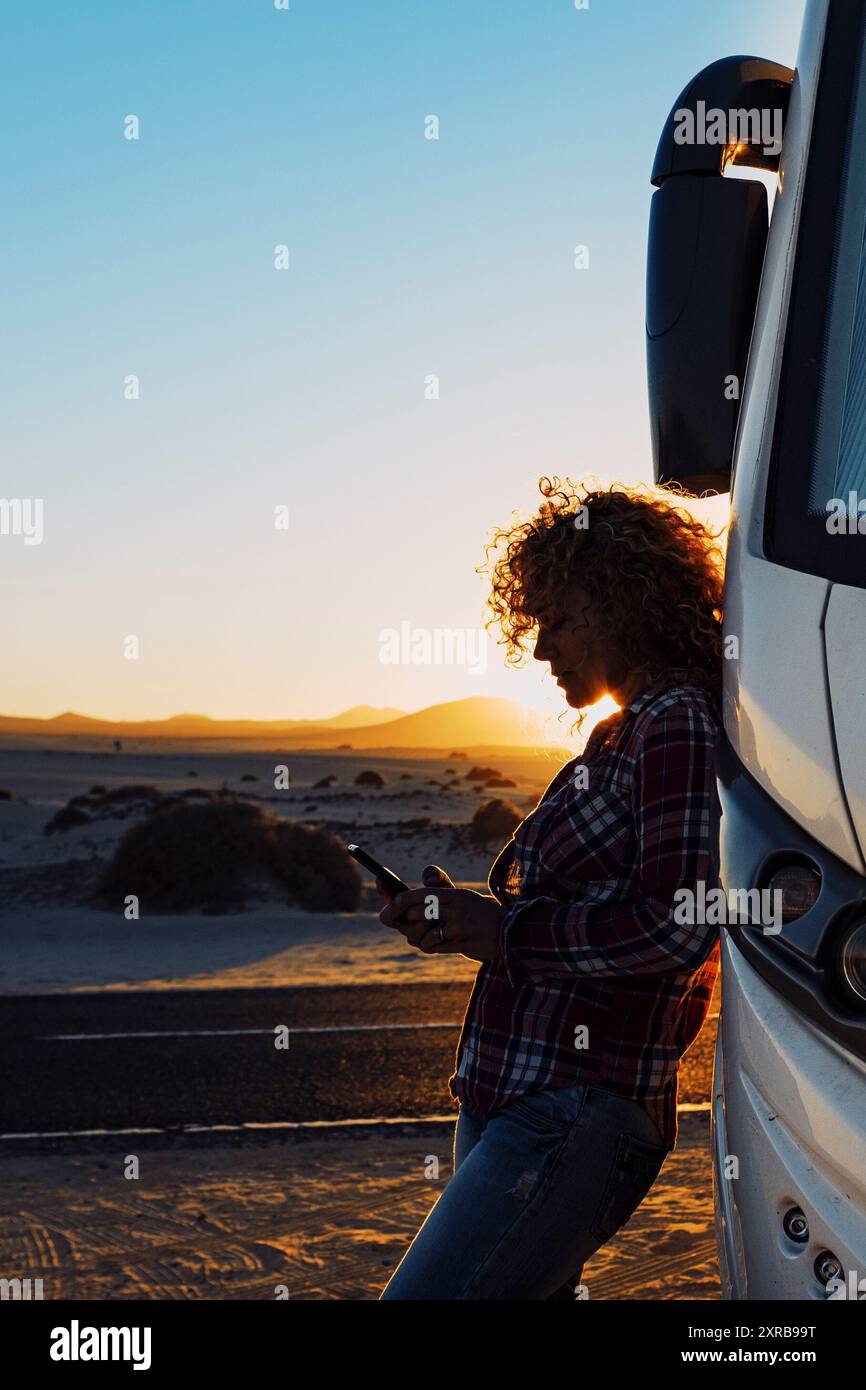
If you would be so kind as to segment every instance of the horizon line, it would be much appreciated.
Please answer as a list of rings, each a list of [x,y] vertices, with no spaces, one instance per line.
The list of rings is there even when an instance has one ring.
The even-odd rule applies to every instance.
[[[164,723],[186,719],[220,723],[276,724],[285,723],[319,724],[328,722],[357,709],[396,711],[380,722],[390,722],[429,710],[467,702],[473,700],[483,700],[508,703],[530,714],[538,714],[534,707],[508,696],[496,695],[471,695],[438,701],[410,710],[399,709],[395,707],[374,705],[363,702],[345,707],[330,715],[258,717],[245,715],[215,716],[195,711],[185,711],[169,715],[145,715],[134,717],[117,717],[88,714],[68,708],[53,715],[18,714],[0,710],[0,720],[11,719],[48,723],[64,718],[77,718],[96,723],[115,724]]]

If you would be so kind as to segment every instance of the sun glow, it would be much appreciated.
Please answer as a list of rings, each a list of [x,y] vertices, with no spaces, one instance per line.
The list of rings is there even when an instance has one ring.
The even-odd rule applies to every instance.
[[[607,695],[587,708],[585,721],[580,732],[588,736],[598,724],[615,713],[621,708],[611,695]]]

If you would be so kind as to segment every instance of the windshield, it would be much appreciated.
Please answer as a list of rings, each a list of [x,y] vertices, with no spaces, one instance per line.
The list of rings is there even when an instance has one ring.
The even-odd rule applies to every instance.
[[[769,559],[841,582],[866,586],[866,254],[866,64],[864,60],[864,8],[831,7],[811,142],[785,346],[768,499],[765,544]]]

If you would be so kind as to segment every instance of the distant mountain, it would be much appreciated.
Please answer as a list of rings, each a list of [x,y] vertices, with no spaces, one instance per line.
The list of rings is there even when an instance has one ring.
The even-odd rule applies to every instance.
[[[340,742],[350,744],[353,749],[378,748],[460,748],[492,745],[506,747],[540,747],[549,741],[530,712],[515,702],[502,698],[476,696],[461,700],[434,705],[384,724],[342,729]],[[305,731],[301,744],[308,747],[332,746],[332,736],[325,731]]]
[[[367,705],[358,705],[328,719],[304,721],[310,724],[334,728],[341,727],[350,727],[359,728],[364,726],[375,725],[395,720],[404,716],[406,712],[395,708],[378,708]]]
[[[0,736],[81,736],[117,739],[187,739],[272,740],[287,748],[327,749],[349,744],[353,749],[384,748],[456,749],[489,746],[525,748],[542,746],[550,742],[531,713],[511,699],[476,696],[431,706],[411,714],[361,704],[328,719],[267,721],[243,720],[220,720],[192,713],[151,721],[107,721],[69,712],[47,719],[0,716]]]
[[[358,705],[329,718],[319,720],[297,719],[263,721],[249,720],[220,720],[194,713],[179,714],[160,720],[116,721],[99,719],[68,711],[48,719],[26,717],[0,716],[0,734],[41,735],[79,734],[115,738],[222,738],[260,738],[285,732],[294,735],[309,730],[358,729],[391,722],[403,716],[404,712],[398,709]]]
[[[90,731],[96,725],[103,722],[93,718],[71,712],[65,712],[47,720],[32,719],[12,722],[24,722],[42,725],[46,727],[52,726],[56,729],[64,731],[75,730]]]

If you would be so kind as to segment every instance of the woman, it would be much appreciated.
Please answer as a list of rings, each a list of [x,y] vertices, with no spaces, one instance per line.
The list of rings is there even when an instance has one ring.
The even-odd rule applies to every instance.
[[[625,1223],[646,1195],[676,1138],[677,1064],[703,1025],[718,970],[718,928],[688,917],[688,895],[718,885],[718,804],[713,761],[720,724],[722,571],[716,537],[668,496],[618,486],[593,492],[542,478],[539,515],[494,535],[491,607],[503,633],[509,662],[517,664],[532,633],[535,659],[549,663],[569,705],[580,711],[610,693],[621,709],[592,730],[582,755],[566,764],[494,862],[488,881],[490,896],[456,888],[440,868],[424,870],[425,887],[400,894],[380,915],[416,948],[430,954],[457,952],[481,962],[463,1026],[450,1090],[459,1102],[452,1177],[385,1289],[383,1299],[574,1299],[583,1264]]]

